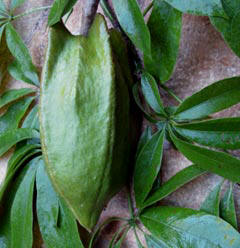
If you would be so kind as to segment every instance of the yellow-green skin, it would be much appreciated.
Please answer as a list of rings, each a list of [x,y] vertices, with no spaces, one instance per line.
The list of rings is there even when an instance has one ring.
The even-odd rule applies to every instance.
[[[129,147],[128,137],[129,131],[129,105],[128,92],[120,73],[116,73],[109,36],[105,21],[102,16],[97,15],[87,37],[71,35],[60,23],[50,29],[46,60],[42,76],[41,89],[40,112],[41,140],[48,173],[56,189],[63,197],[82,226],[89,230],[94,227],[104,206],[111,197],[120,190],[127,178]]]

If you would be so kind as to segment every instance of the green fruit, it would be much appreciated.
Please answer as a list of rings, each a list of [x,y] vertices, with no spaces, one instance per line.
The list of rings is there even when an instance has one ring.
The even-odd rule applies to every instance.
[[[56,189],[62,196],[82,226],[89,230],[94,227],[104,206],[111,197],[118,192],[127,180],[127,175],[129,151],[129,99],[128,92],[121,73],[115,73],[116,69],[113,58],[109,35],[104,18],[97,15],[87,37],[71,35],[60,23],[50,29],[46,60],[42,76],[40,108],[40,121],[42,146],[48,173]]]

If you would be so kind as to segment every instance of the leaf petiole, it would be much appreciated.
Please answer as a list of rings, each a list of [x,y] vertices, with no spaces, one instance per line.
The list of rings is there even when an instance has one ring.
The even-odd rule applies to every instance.
[[[29,10],[23,13],[19,14],[15,16],[13,16],[12,15],[11,20],[15,20],[28,15],[36,12],[41,11],[48,9],[49,9],[53,6],[45,6],[43,7],[39,7],[32,9]]]
[[[159,84],[162,89],[164,90],[171,96],[179,103],[182,103],[182,100],[177,96],[173,93],[173,91],[164,85],[163,84]]]

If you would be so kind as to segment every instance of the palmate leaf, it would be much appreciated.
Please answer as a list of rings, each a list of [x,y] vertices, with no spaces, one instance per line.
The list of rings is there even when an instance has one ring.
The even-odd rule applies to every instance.
[[[33,204],[33,193],[36,173],[40,159],[39,157],[32,160],[27,166],[27,171],[20,184],[16,192],[12,206],[11,211],[11,247],[28,248],[32,248],[33,238],[33,212],[32,208]]]
[[[176,136],[170,128],[170,136],[173,142],[177,148],[184,156],[203,169],[219,175],[234,182],[240,182],[240,160],[226,153],[209,150],[205,148],[193,145],[180,139]]]
[[[16,59],[16,60],[9,68],[9,70],[10,74],[18,80],[22,80],[30,84],[34,85],[39,86],[39,81],[37,71],[35,67],[32,62],[32,59],[27,48],[22,40],[20,36],[14,28],[10,22],[6,26],[6,37],[7,45],[11,53]]]
[[[235,206],[234,202],[233,189],[232,183],[231,182],[229,189],[225,192],[224,196],[221,201],[220,206],[220,216],[226,221],[230,224],[237,230],[238,230],[238,227],[236,213]]]
[[[227,118],[211,120],[202,121],[176,125],[174,127],[177,132],[182,136],[190,140],[203,145],[211,147],[226,149],[240,149],[240,118],[236,118]]]
[[[177,120],[184,120],[199,119],[222,110],[230,107],[240,102],[240,77],[234,77],[232,78],[228,78],[214,83],[204,88],[198,92],[187,98],[178,106],[174,115]]]
[[[83,246],[78,233],[77,223],[71,212],[65,204],[59,197],[54,190],[46,172],[44,166],[44,162],[45,161],[41,160],[37,172],[36,180],[37,190],[37,211],[38,221],[43,239],[47,248],[52,248],[59,247],[57,248],[73,247],[77,247],[81,248]]]
[[[153,62],[147,69],[155,76],[159,78],[162,83],[166,82],[171,76],[177,59],[180,42],[182,25],[182,13],[175,9],[167,3],[161,0],[157,0],[159,1],[154,1],[153,10],[151,14],[150,18],[148,22],[148,27],[150,31],[151,37],[151,45]]]
[[[164,206],[165,207],[149,208],[140,215],[140,219],[144,225],[151,233],[154,238],[155,243],[163,245],[161,246],[154,246],[152,247],[180,248],[198,248],[202,247],[215,248],[225,248],[229,247],[234,248],[238,248],[240,243],[240,234],[229,224],[218,217],[208,214],[204,212],[190,209]]]
[[[153,192],[146,200],[143,205],[143,209],[161,200],[169,195],[185,184],[191,181],[201,175],[207,172],[206,171],[206,170],[200,168],[200,167],[196,165],[192,165],[182,170],[172,177],[166,182]]]
[[[201,205],[200,210],[213,215],[218,216],[219,216],[220,201],[220,197],[221,189],[223,183],[223,179],[208,195],[204,201]]]
[[[137,207],[141,207],[144,201],[151,190],[153,186],[155,180],[160,170],[161,166],[163,150],[163,144],[165,137],[165,127],[163,130],[156,133],[152,137],[144,146],[138,156],[135,167],[134,176],[134,188],[136,203]]]

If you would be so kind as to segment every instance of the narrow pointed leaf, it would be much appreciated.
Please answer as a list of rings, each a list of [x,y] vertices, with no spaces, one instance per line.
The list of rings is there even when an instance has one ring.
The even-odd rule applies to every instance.
[[[33,238],[32,228],[33,226],[33,194],[36,171],[38,167],[39,161],[39,157],[30,162],[27,166],[28,166],[28,170],[17,190],[13,203],[11,210],[11,247],[13,248],[17,247],[22,248],[32,248]]]
[[[0,108],[4,107],[5,106],[10,103],[15,101],[22,97],[26,96],[35,92],[35,90],[28,88],[22,88],[20,89],[12,89],[8,90],[1,95],[0,98]]]
[[[220,206],[220,215],[224,220],[230,224],[237,230],[238,230],[238,227],[236,213],[234,201],[233,191],[233,187],[231,183],[229,188],[224,195],[224,196],[221,201]]]
[[[34,99],[35,98],[29,97],[27,98],[25,98],[15,103],[9,107],[7,111],[4,115],[0,116],[0,136],[5,134],[4,133],[7,131],[13,130],[18,128],[20,123],[20,122],[24,116],[30,105]]]
[[[175,130],[181,135],[185,137],[190,140],[203,145],[213,147],[225,149],[240,149],[240,118],[222,118],[224,119],[219,119],[195,122],[187,124],[177,125],[175,126]]]
[[[38,117],[39,106],[37,105],[33,107],[33,108],[27,116],[24,121],[22,125],[22,128],[31,128],[35,129],[39,131],[40,127],[39,126],[39,115]]]
[[[234,248],[238,248],[240,243],[240,234],[229,224],[218,217],[208,214],[204,212],[185,208],[162,206],[164,207],[151,208],[143,212],[140,216],[140,218],[145,227],[149,230],[154,238],[165,244],[163,247],[174,248],[198,248],[202,247],[213,248],[225,248],[229,247]]]
[[[134,188],[136,203],[138,207],[141,207],[144,201],[151,190],[155,180],[160,170],[161,166],[163,150],[163,144],[165,137],[165,128],[160,132],[158,132],[152,136],[152,137],[145,145],[140,152],[136,162],[134,176]]]
[[[221,0],[200,0],[202,1],[196,0],[184,0],[180,1],[176,0],[163,0],[173,6],[175,8],[184,13],[187,13],[195,15],[206,16],[226,16],[221,3]],[[159,1],[161,0],[157,0]]]
[[[33,81],[32,77],[27,77],[29,76],[25,73],[27,72],[23,70],[22,67],[21,63],[16,60],[12,62],[8,67],[8,71],[9,73],[14,79],[25,82],[25,83],[32,84],[36,85]]]
[[[203,169],[207,170],[211,172],[219,175],[234,182],[240,182],[240,160],[228,154],[223,152],[219,152],[196,146],[181,140],[175,136],[170,129],[170,136],[173,142],[177,148],[184,156]]]
[[[49,178],[45,170],[43,160],[41,160],[40,165],[37,171],[36,181],[37,189],[37,211],[38,221],[40,228],[41,233],[45,244],[47,248],[53,248],[57,247],[61,248],[70,247],[83,247],[79,237],[76,221],[69,211],[60,201],[58,196],[53,188]]]
[[[26,165],[26,161],[28,161],[28,160],[38,156],[41,155],[41,149],[38,147],[36,147],[36,148],[29,151],[22,157],[19,160],[18,157],[15,161],[11,161],[11,165],[10,163],[8,163],[7,172],[3,182],[1,183],[0,192],[0,202],[1,202],[7,189],[11,183],[14,177],[20,168],[25,166]]]
[[[153,61],[152,65],[148,69],[152,74],[160,79],[162,83],[163,83],[170,79],[176,63],[180,43],[182,24],[182,14],[167,3],[161,0],[157,1],[154,1],[154,6],[150,18],[148,22],[148,27],[150,31],[151,37],[151,45]]]
[[[151,139],[152,135],[152,131],[150,126],[147,126],[143,132],[139,140],[136,154],[136,156],[137,158],[139,154],[146,143]]]
[[[139,95],[138,88],[137,84],[135,84],[132,89],[134,99],[136,103],[143,113],[144,117],[150,122],[155,123],[158,121],[156,120],[151,116],[150,115],[150,114],[146,112],[141,102]]]
[[[151,45],[150,34],[147,25],[146,25],[142,14],[139,6],[136,0],[123,0],[121,1],[117,0],[113,0],[113,6],[119,22],[121,26],[127,35],[131,40],[136,47],[146,56],[149,56],[151,53]]]
[[[200,210],[212,215],[219,216],[220,201],[220,197],[221,189],[223,183],[223,179],[209,194],[201,205]]]
[[[12,12],[26,1],[27,0],[11,0],[11,6],[10,4],[11,12]]]
[[[196,165],[192,165],[182,170],[172,177],[166,182],[162,185],[149,196],[144,203],[144,207],[150,206],[151,205],[161,200],[169,195],[185,184],[191,181],[201,175],[207,172]]]
[[[6,24],[2,24],[4,25],[0,26],[0,45],[1,43],[1,42],[4,30],[5,30]]]
[[[3,133],[5,134],[0,135],[0,157],[4,154],[13,146],[19,142],[27,139],[38,138],[40,138],[39,132],[33,129],[27,128],[21,128],[13,130],[12,130],[5,132]]]
[[[63,16],[72,9],[75,4],[78,1],[76,0],[55,0],[50,11],[48,18],[48,25],[51,26],[55,24],[60,21]]]
[[[233,77],[235,78],[230,78],[219,81],[208,86],[196,93],[186,99],[180,104],[175,113],[175,119],[198,119],[230,107],[240,102],[240,77]]]
[[[0,230],[0,247],[3,248],[11,248],[11,207],[12,207],[15,195],[19,187],[29,168],[27,166],[23,168],[18,176],[11,186],[12,187],[9,187],[7,191],[7,195],[1,203],[1,209],[3,210],[0,214],[1,215]]]
[[[16,62],[12,65],[15,69],[15,74],[14,75],[22,75],[22,73],[27,80],[25,81],[34,85],[39,86],[39,81],[36,68],[35,67],[32,62],[32,59],[27,48],[23,42],[21,38],[17,32],[14,28],[9,22],[6,26],[6,39],[8,47],[13,56],[16,58]],[[16,72],[17,71],[19,71],[18,74]],[[10,68],[10,73],[11,71],[11,67]]]
[[[143,94],[147,102],[154,111],[159,114],[162,115],[166,116],[161,98],[160,97],[159,90],[157,84],[155,80],[149,73],[145,72],[142,74],[141,83]]]

